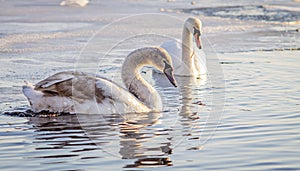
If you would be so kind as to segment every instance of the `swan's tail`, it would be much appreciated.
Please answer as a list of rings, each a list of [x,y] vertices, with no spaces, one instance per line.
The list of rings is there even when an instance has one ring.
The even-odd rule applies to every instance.
[[[25,85],[22,86],[22,89],[23,93],[27,98],[31,106],[33,104],[31,103],[35,100],[33,99],[36,99],[42,96],[41,92],[34,90],[34,86],[29,82],[28,81],[24,81]]]
[[[23,85],[23,89],[26,88],[32,88],[33,90],[34,87],[31,83],[25,80],[24,81],[25,85]]]
[[[55,96],[46,96],[42,91],[36,90],[35,91],[35,86],[30,83],[26,81],[24,81],[25,85],[23,85],[22,89],[23,93],[26,97],[29,102],[32,111],[35,112],[45,111],[54,112],[73,112],[73,101],[69,99],[63,97]]]
[[[32,97],[32,93],[36,90],[34,90],[34,86],[29,82],[28,81],[24,81],[25,85],[22,86],[23,94],[28,98]]]

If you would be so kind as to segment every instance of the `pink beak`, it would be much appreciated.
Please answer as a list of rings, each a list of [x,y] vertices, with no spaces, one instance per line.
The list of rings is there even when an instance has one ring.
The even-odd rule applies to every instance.
[[[196,34],[194,36],[196,43],[197,47],[200,49],[202,49],[202,44],[201,43],[200,36]]]

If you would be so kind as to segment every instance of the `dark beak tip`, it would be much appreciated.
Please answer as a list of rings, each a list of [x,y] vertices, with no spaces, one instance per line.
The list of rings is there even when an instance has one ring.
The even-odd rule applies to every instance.
[[[171,82],[171,83],[174,87],[178,87],[177,82],[173,79]]]
[[[178,87],[177,83],[173,75],[173,79],[171,83],[172,83],[174,87]]]
[[[178,87],[177,83],[174,77],[175,76],[173,76],[166,74],[167,77],[170,82],[174,87]]]

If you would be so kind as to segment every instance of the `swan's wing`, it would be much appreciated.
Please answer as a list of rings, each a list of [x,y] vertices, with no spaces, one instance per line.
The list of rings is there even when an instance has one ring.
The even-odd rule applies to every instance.
[[[74,76],[73,72],[61,72],[57,73],[41,81],[35,85],[35,89],[37,90],[41,89],[48,88],[57,83],[63,82],[71,79],[75,77]]]
[[[73,95],[72,94],[72,82],[73,80],[76,76],[75,72],[59,72],[41,81],[36,84],[34,89],[38,91],[42,91],[42,92],[54,95],[69,96]]]
[[[179,41],[175,40],[169,40],[171,41],[167,41],[163,43],[160,47],[164,48],[169,54],[172,58],[173,67],[176,68],[180,66],[181,62],[182,50],[181,43]]]
[[[100,102],[104,97],[102,93],[102,90],[95,88],[95,84],[98,79],[101,79],[96,77],[92,74],[90,74],[82,72],[76,72],[68,71],[66,72],[61,72],[53,75],[47,78],[36,84],[35,89],[35,90],[43,92],[45,95],[54,96],[59,96],[66,97],[82,101],[83,100],[89,100],[95,98],[96,98],[96,100]]]

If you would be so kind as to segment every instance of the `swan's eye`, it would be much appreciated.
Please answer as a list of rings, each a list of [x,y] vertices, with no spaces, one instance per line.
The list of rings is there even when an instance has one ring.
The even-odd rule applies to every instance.
[[[201,36],[200,30],[195,27],[193,27],[194,29],[194,35],[196,35],[196,34],[200,36]]]

